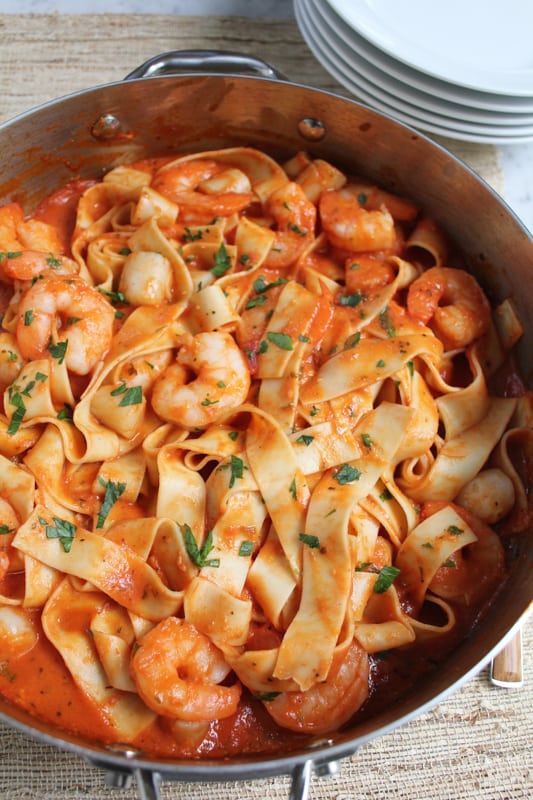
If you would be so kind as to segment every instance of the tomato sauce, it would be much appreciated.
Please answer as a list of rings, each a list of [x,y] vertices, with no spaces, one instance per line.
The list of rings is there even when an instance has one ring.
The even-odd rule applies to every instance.
[[[116,741],[116,735],[102,713],[77,687],[58,653],[40,629],[39,641],[29,652],[16,658],[0,657],[0,695],[40,720],[57,728],[69,731],[90,742],[109,745]],[[311,738],[279,728],[261,702],[244,689],[237,713],[229,718],[211,722],[201,743],[178,741],[172,730],[171,721],[159,716],[131,745],[148,756],[170,758],[223,758],[246,754],[286,753],[305,745]],[[420,681],[436,670],[445,658],[469,632],[487,609],[476,606],[467,607],[456,605],[457,624],[450,634],[433,638],[430,643],[421,643],[371,656],[370,698],[347,725],[354,725],[386,710],[419,685]],[[259,627],[254,633],[253,646],[277,646],[278,634],[272,629]],[[73,630],[78,628],[78,619],[73,621]],[[33,620],[39,629],[38,614]]]

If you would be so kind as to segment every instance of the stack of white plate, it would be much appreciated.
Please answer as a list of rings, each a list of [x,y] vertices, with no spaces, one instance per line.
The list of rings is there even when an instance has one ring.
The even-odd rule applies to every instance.
[[[303,37],[318,60],[334,78],[363,102],[409,125],[440,135],[471,142],[500,144],[521,143],[533,140],[533,1],[527,0],[423,0],[294,0],[295,16]]]

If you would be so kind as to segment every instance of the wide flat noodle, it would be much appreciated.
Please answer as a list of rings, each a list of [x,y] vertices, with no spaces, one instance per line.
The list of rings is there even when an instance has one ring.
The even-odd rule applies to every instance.
[[[0,278],[5,303],[0,334],[0,596],[5,621],[17,635],[1,639],[7,665],[16,674],[19,657],[40,669],[44,651],[53,648],[80,691],[98,711],[107,741],[188,756],[250,747],[248,715],[253,709],[254,749],[271,745],[271,732],[249,700],[254,693],[277,725],[302,734],[334,731],[383,683],[371,681],[373,662],[395,648],[399,666],[410,645],[468,630],[505,577],[503,546],[490,525],[497,522],[506,535],[530,528],[533,403],[513,365],[513,349],[523,329],[508,299],[491,309],[477,281],[463,269],[444,232],[409,201],[300,151],[283,165],[256,148],[231,147],[116,164],[101,180],[72,183],[49,200],[58,225],[26,216],[17,202],[0,208]],[[41,717],[47,713],[29,685],[27,698]]]
[[[371,444],[365,457],[351,462],[344,471],[327,472],[314,490],[309,505],[304,534],[305,540],[303,560],[302,595],[299,610],[284,636],[273,677],[285,679],[294,678],[302,690],[326,678],[344,618],[351,589],[351,563],[348,539],[348,525],[352,508],[357,500],[367,495],[394,454],[402,439],[410,414],[408,409],[383,403],[365,419],[358,430]]]
[[[45,507],[37,506],[34,512],[16,534],[15,544],[17,548],[59,571],[88,581],[117,602],[137,614],[153,620],[161,619],[178,611],[182,602],[182,595],[167,588],[152,567],[132,550],[121,547],[103,536],[81,528],[75,528],[69,550],[65,550],[65,544],[60,541],[60,537],[68,536],[73,529],[67,525],[67,533],[63,533],[64,520],[53,517]]]

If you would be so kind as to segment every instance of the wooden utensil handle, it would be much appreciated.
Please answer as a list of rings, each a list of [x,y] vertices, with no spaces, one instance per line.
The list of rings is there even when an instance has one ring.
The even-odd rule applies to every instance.
[[[521,686],[523,681],[522,640],[521,629],[517,632],[494,658],[491,667],[491,680],[495,685],[504,687],[517,688]]]

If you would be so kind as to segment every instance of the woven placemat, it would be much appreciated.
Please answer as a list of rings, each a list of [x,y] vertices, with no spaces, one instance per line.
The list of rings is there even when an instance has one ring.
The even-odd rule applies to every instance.
[[[533,796],[533,722],[532,657],[533,632],[530,624],[524,632],[525,684],[521,690],[498,689],[490,684],[486,668],[440,705],[410,723],[364,746],[352,759],[346,760],[336,778],[313,778],[311,800],[524,800]],[[305,44],[294,22],[215,17],[190,17],[153,15],[10,15],[0,14],[2,54],[0,61],[0,120],[8,119],[43,102],[88,87],[119,80],[150,57],[174,49],[219,49],[257,55],[280,69],[294,81],[353,97],[324,71]],[[134,800],[139,796],[135,787],[119,790],[106,786],[102,773],[75,755],[38,742],[0,723],[0,799],[7,800]],[[163,783],[161,792],[163,800],[228,800],[283,799],[289,797],[289,778],[283,777],[237,783]],[[496,147],[438,139],[502,194],[503,182]]]

